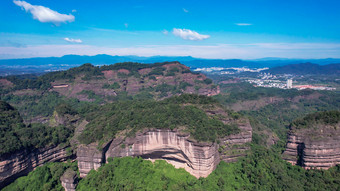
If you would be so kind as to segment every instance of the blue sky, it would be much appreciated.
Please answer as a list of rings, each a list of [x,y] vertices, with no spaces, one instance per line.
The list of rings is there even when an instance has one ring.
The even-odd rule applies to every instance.
[[[235,58],[248,59],[268,57],[301,58],[340,58],[340,1],[334,0],[258,0],[218,1],[214,0],[204,1],[194,1],[160,0],[156,1],[140,0],[81,0],[29,0],[25,1],[15,0],[0,0],[0,59],[13,58],[60,56],[67,54],[93,55],[98,54],[151,56],[155,55],[178,56],[191,56],[205,58]]]

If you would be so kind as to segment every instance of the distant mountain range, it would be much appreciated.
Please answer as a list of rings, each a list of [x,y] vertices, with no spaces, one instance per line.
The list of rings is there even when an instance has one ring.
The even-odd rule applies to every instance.
[[[340,75],[340,62],[339,64],[335,64],[321,65],[309,63],[303,63],[299,64],[293,64],[282,66],[275,67],[264,71],[264,72],[268,72],[274,74],[286,74],[305,75],[311,74],[314,75]]]
[[[237,67],[260,68],[267,67],[271,68],[279,66],[309,62],[322,65],[336,63],[340,63],[340,59],[309,59],[307,60],[299,59],[266,58],[254,60],[226,59],[206,59],[196,58],[188,56],[184,57],[180,57],[172,56],[174,57],[158,56],[149,57],[129,56],[115,56],[105,55],[101,55],[89,56],[71,55],[67,55],[60,57],[29,58],[21,59],[12,59],[0,60],[0,76],[11,75],[41,73],[50,72],[48,71],[64,70],[81,65],[85,63],[90,63],[94,65],[108,65],[121,62],[129,62],[150,63],[170,61],[178,61],[187,66],[192,68],[213,67]]]

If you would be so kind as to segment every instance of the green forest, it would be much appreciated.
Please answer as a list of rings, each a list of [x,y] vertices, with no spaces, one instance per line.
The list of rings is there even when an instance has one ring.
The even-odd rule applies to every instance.
[[[340,111],[323,111],[325,112],[321,112],[310,114],[302,118],[296,120],[292,122],[292,127],[297,129],[304,128],[316,127],[318,124],[335,126],[337,124],[340,122]]]
[[[189,132],[197,141],[210,141],[214,142],[217,138],[237,133],[238,131],[238,127],[232,124],[228,125],[223,123],[219,120],[210,117],[201,109],[197,106],[204,105],[207,107],[212,106],[209,104],[216,104],[216,101],[210,98],[204,96],[190,95],[182,95],[159,101],[122,101],[86,109],[86,120],[90,122],[79,138],[82,143],[88,144],[97,141],[104,141],[102,139],[115,137],[116,133],[123,130],[128,130],[129,132],[128,136],[132,136],[136,132],[144,128],[169,129],[174,129],[181,126],[186,127],[185,131]]]
[[[96,100],[91,102],[66,97],[49,90],[53,81],[63,79],[73,82],[80,73],[83,80],[103,78],[103,70],[129,69],[129,74],[118,74],[123,79],[132,75],[139,76],[138,69],[153,68],[149,74],[149,79],[156,79],[154,75],[171,76],[191,72],[187,68],[166,70],[161,66],[168,63],[145,64],[135,63],[118,63],[118,64],[100,67],[87,64],[64,71],[53,72],[40,76],[11,76],[5,78],[15,84],[8,88],[0,88],[0,157],[6,156],[21,150],[33,150],[53,146],[68,146],[75,133],[75,126],[57,124],[54,117],[75,116],[74,118],[88,121],[81,134],[74,139],[83,144],[97,143],[101,144],[117,136],[134,136],[137,132],[146,128],[169,129],[179,128],[184,133],[190,133],[191,138],[199,142],[218,142],[220,138],[240,132],[235,122],[248,118],[253,129],[253,135],[249,153],[233,163],[221,162],[209,177],[197,179],[183,169],[176,169],[171,165],[162,160],[152,161],[128,157],[110,159],[96,171],[92,170],[86,178],[80,179],[76,161],[49,163],[39,167],[25,176],[19,178],[2,190],[31,190],[63,190],[59,179],[68,168],[77,171],[79,183],[76,190],[217,190],[329,190],[340,191],[340,166],[338,165],[327,170],[305,169],[299,166],[294,166],[282,159],[281,155],[284,150],[290,128],[305,128],[320,125],[338,126],[340,119],[340,99],[339,92],[306,90],[302,91],[255,87],[247,83],[220,84],[221,94],[210,97],[201,95],[187,94],[167,98],[168,92],[179,93],[191,84],[182,82],[177,86],[164,83],[151,88],[145,88],[135,95],[129,95],[125,92],[118,92],[116,97],[106,101],[89,89],[81,92]],[[237,112],[232,110],[234,104],[260,101],[270,97],[280,101],[267,102],[256,108],[242,108]],[[222,109],[230,123],[225,124],[219,120],[221,115],[207,115],[207,110]],[[102,89],[113,90],[121,88],[118,83],[101,85]],[[161,93],[157,101],[153,98],[151,91]],[[212,84],[213,80],[207,79],[196,83]],[[31,123],[42,118],[44,123]],[[55,125],[51,126],[53,120]]]
[[[62,143],[67,142],[69,138],[73,136],[73,129],[67,128],[64,126],[58,126],[52,128],[42,124],[37,123],[25,125],[19,113],[19,112],[7,103],[3,101],[0,101],[0,140],[0,155],[11,153],[23,149],[28,149],[41,148],[49,146],[56,146]]]

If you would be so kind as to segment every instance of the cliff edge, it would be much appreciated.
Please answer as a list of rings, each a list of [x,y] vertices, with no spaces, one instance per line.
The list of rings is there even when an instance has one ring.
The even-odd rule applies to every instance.
[[[297,120],[292,123],[288,136],[288,140],[285,151],[283,154],[283,158],[287,161],[294,165],[299,165],[307,169],[313,168],[322,169],[327,169],[340,163],[340,111],[329,111],[327,112],[322,112],[309,115],[302,119]]]

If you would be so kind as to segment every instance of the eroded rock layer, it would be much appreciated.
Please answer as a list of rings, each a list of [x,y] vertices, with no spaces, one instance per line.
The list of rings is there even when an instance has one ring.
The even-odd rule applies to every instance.
[[[190,135],[181,134],[175,131],[167,130],[155,130],[137,134],[136,138],[127,139],[121,142],[118,140],[111,145],[107,152],[106,157],[140,156],[147,159],[164,159],[175,166],[177,168],[183,168],[196,177],[205,177],[209,175],[220,161],[217,144],[213,143],[209,143],[205,144],[201,143],[196,143],[188,139]]]
[[[191,139],[189,135],[175,130],[166,130],[152,129],[137,133],[135,137],[131,138],[117,138],[107,145],[100,152],[94,144],[86,146],[82,145],[78,149],[77,155],[78,165],[81,177],[85,177],[91,169],[97,169],[105,162],[107,158],[112,157],[139,156],[149,160],[162,159],[173,165],[177,168],[183,168],[196,177],[207,177],[216,167],[221,160],[228,162],[233,162],[239,157],[245,155],[245,151],[249,149],[245,144],[251,142],[252,129],[248,122],[239,125],[241,132],[235,135],[228,136],[221,140],[219,140],[220,144],[214,143],[199,143]]]
[[[88,174],[90,170],[94,169],[96,170],[100,167],[103,162],[103,160],[104,152],[99,150],[94,143],[89,145],[80,145],[77,149],[77,154],[78,166],[80,174],[80,177],[84,177]]]
[[[47,162],[64,161],[69,158],[65,149],[66,148],[56,147],[47,147],[49,148],[36,149],[31,151],[27,150],[23,150],[6,156],[2,156],[0,161],[0,189],[17,178],[28,173],[38,166],[42,165]]]
[[[76,190],[77,182],[77,173],[71,169],[67,169],[63,175],[60,179],[62,185],[65,190],[66,191],[74,191]]]
[[[251,142],[252,140],[252,128],[248,120],[245,121],[237,124],[240,130],[241,130],[240,133],[233,135],[228,136],[222,139],[221,138],[221,143],[219,146],[219,151],[221,155],[221,160],[225,161],[226,162],[236,162],[239,157],[244,156],[246,155],[246,151],[247,151],[251,148],[246,144]]]
[[[285,151],[283,154],[283,158],[289,162],[294,165],[299,165],[305,168],[312,168],[327,169],[340,163],[340,128],[339,124],[336,126],[328,126],[316,128],[308,129],[301,129],[291,130],[288,136],[288,140]]]

